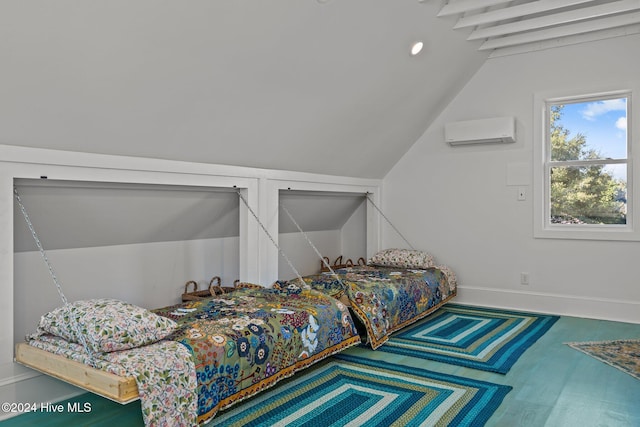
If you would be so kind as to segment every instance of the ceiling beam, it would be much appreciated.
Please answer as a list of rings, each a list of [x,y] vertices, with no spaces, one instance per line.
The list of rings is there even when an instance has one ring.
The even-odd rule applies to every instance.
[[[640,23],[634,25],[630,25],[568,36],[549,40],[544,40],[537,42],[521,45],[516,45],[493,50],[488,57],[492,58],[537,51],[544,50],[561,46],[567,46],[585,43],[607,39],[632,35],[640,34]]]
[[[454,29],[476,26],[501,21],[517,18],[528,15],[546,12],[565,7],[577,5],[594,1],[595,0],[541,0],[523,4],[504,8],[477,14],[461,17],[454,26]]]
[[[488,50],[529,43],[591,32],[601,30],[640,23],[640,12],[636,12],[623,15],[615,16],[582,22],[551,28],[492,39],[485,42],[480,46],[479,50]]]
[[[499,36],[549,27],[608,16],[640,9],[640,0],[621,0],[616,2],[610,3],[558,13],[548,15],[530,19],[479,29],[474,31],[469,35],[468,40],[474,40]]]
[[[464,13],[469,11],[476,10],[500,4],[508,3],[512,0],[460,0],[455,2],[451,2],[445,5],[440,11],[437,16],[440,17]]]

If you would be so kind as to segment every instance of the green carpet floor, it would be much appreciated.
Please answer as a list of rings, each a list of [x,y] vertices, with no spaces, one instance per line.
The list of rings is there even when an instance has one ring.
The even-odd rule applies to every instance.
[[[640,425],[640,381],[618,370],[567,346],[564,342],[640,338],[640,325],[566,317],[562,318],[526,352],[506,375],[498,374],[383,352],[375,351],[360,347],[349,349],[346,353],[430,370],[512,386],[512,390],[486,425],[512,427],[520,426],[535,427],[589,427],[594,426],[636,427]],[[83,405],[88,402],[91,412],[79,413],[39,413],[25,414],[0,422],[0,427],[57,427],[80,426],[113,427],[143,426],[139,403],[135,402],[125,406],[88,394],[84,394],[72,400]],[[215,425],[215,420],[209,425]]]

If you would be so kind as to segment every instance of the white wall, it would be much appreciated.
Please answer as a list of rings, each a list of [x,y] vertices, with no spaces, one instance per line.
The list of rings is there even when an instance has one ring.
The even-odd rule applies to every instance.
[[[604,89],[638,87],[640,83],[640,58],[634,54],[640,47],[640,36],[636,35],[516,55],[489,59],[441,115],[384,179],[384,206],[389,215],[415,247],[433,252],[438,261],[452,266],[459,276],[460,290],[458,301],[467,303],[509,307],[583,316],[640,322],[640,287],[637,279],[640,275],[640,242],[533,239],[532,153],[533,115],[533,101],[535,93],[573,90],[591,93]],[[444,143],[443,127],[446,122],[492,117],[505,115],[516,116],[518,138],[516,144],[451,147]],[[405,246],[393,231],[384,227],[382,246]],[[520,184],[528,191],[527,200],[518,202],[516,192]],[[520,272],[530,273],[530,284],[526,286],[520,284]],[[633,143],[638,146],[640,132],[635,132]]]
[[[338,256],[343,255],[344,263],[349,257],[356,264],[359,257],[367,258],[367,226],[366,205],[363,201],[340,229],[304,232],[323,257],[327,257],[332,264]],[[289,259],[298,273],[304,276],[318,273],[321,267],[320,258],[301,233],[279,233],[279,245],[284,253]],[[279,279],[295,279],[295,273],[280,253],[278,264]]]
[[[366,221],[368,205],[368,201],[364,200],[354,212],[342,228],[341,233],[341,250],[340,254],[344,255],[345,261],[348,257],[356,264],[359,257],[367,259],[367,238]]]
[[[294,267],[302,276],[319,273],[320,267],[320,259],[301,233],[297,232],[295,233],[285,233],[279,235],[279,245],[292,263]],[[306,233],[310,240],[322,255],[335,258],[341,253],[341,234],[340,230],[328,230],[326,231],[315,231]],[[284,258],[280,255],[279,260],[279,278],[285,280],[294,279],[296,275],[289,266]]]

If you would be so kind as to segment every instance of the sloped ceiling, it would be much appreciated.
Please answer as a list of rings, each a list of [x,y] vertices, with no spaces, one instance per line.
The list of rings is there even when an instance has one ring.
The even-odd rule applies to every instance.
[[[19,179],[15,181],[22,202],[44,248],[50,250],[200,239],[232,237],[239,235],[239,202],[237,194],[231,189],[211,188],[207,189],[181,186],[139,185],[128,184]],[[36,251],[37,247],[18,204],[14,202],[14,248],[15,252]]]
[[[234,189],[132,184],[24,179],[16,179],[15,184],[26,211],[45,250],[53,250],[147,243],[234,237],[239,236],[239,199]],[[288,215],[306,232],[333,230],[340,230],[360,206],[367,202],[363,194],[293,191],[280,191],[279,233],[299,233],[298,229]],[[14,202],[14,252],[36,251],[37,247],[17,202]]]
[[[325,192],[281,191],[279,196],[280,204],[278,231],[282,233],[295,233],[300,232],[293,221],[305,232],[331,230],[338,230],[343,227],[359,206],[367,202],[364,194],[336,193]]]
[[[489,55],[476,49],[480,43],[466,42],[467,32],[452,31],[452,20],[436,17],[446,2],[407,0],[284,0],[270,1],[224,0],[160,1],[156,0],[56,1],[4,0],[0,3],[0,144],[214,163],[381,179],[417,139]],[[416,57],[408,55],[411,43],[423,39],[426,48]]]

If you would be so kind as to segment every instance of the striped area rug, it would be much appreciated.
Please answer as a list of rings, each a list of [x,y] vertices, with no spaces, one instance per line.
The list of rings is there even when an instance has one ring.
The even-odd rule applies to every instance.
[[[560,317],[554,316],[503,310],[469,307],[450,304],[440,309],[427,318],[394,334],[389,341],[377,350],[447,363],[482,370],[506,374],[522,354],[545,333]]]
[[[397,365],[350,355],[342,354],[333,357],[324,363],[300,373],[296,377],[225,412],[219,413],[213,421],[216,426],[288,426],[327,427],[358,426],[385,427],[394,425],[401,426],[482,426],[495,411],[512,387],[453,376],[410,367]]]

